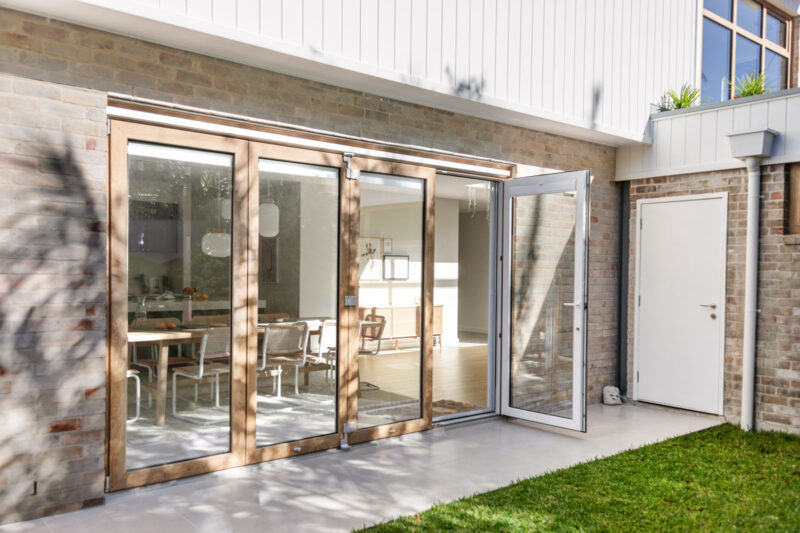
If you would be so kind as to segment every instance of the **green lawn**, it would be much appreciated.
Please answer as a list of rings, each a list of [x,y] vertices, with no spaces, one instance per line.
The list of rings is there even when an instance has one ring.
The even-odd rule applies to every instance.
[[[378,532],[460,530],[483,531],[722,531],[745,530],[800,531],[800,437],[771,432],[746,433],[728,424],[518,482],[510,486],[447,504],[438,505],[421,514],[372,527]]]

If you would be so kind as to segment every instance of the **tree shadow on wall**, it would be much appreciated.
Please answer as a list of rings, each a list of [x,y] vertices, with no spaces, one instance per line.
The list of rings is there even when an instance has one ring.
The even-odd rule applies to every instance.
[[[0,246],[0,344],[0,411],[5,419],[0,430],[0,523],[27,519],[44,514],[70,510],[102,501],[104,480],[105,400],[104,376],[105,370],[106,240],[105,213],[98,208],[96,198],[103,191],[86,179],[71,149],[62,145],[48,144],[34,158],[10,156],[11,166],[1,171],[16,184],[5,191],[7,205],[3,206]]]
[[[457,96],[474,100],[481,100],[485,86],[485,81],[483,78],[471,77],[458,81],[448,65],[445,69],[445,74],[447,75],[450,85],[453,89],[453,94]]]

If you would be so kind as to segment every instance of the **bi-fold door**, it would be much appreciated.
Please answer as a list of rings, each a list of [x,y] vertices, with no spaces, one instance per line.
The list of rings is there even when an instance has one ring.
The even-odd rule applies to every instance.
[[[322,449],[425,429],[431,425],[431,390],[434,169],[137,124],[112,121],[110,201],[110,320],[108,468],[111,491]],[[406,224],[402,260],[391,266],[404,274],[394,301],[410,314],[420,338],[418,349],[407,350],[391,364],[378,364],[382,358],[372,357],[386,319],[375,307],[360,306],[359,297],[377,289],[385,267],[379,240],[381,229],[399,223]]]
[[[512,179],[503,184],[503,232],[500,270],[502,274],[501,317],[500,413],[508,416],[580,431],[586,428],[586,359],[588,208],[589,171],[576,171],[563,173]]]

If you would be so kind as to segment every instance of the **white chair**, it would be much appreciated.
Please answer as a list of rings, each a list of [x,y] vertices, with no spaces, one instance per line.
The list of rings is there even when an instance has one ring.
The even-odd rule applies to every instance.
[[[299,394],[299,368],[305,365],[306,361],[309,332],[308,323],[300,321],[299,322],[277,323],[264,324],[265,331],[262,343],[261,361],[257,368],[259,372],[263,372],[269,367],[277,367],[277,381],[273,375],[273,391],[279,399],[281,396],[281,379],[283,366],[295,366],[295,378],[294,382],[295,394]]]
[[[140,417],[141,395],[141,386],[140,379],[138,375],[138,371],[134,369],[128,369],[126,377],[128,379],[133,379],[135,384],[135,388],[136,396],[135,402],[136,414],[134,418],[126,420],[127,423],[132,423],[137,421]]]
[[[230,357],[231,335],[229,326],[220,328],[211,328],[204,334],[201,342],[200,351],[196,364],[178,367],[173,370],[172,381],[172,412],[175,417],[195,423],[215,423],[198,421],[194,418],[179,414],[176,409],[177,391],[177,382],[178,376],[195,381],[199,384],[204,378],[213,376],[212,393],[214,397],[215,407],[221,408],[219,400],[219,375],[230,373]],[[207,362],[212,359],[216,362]]]
[[[361,346],[359,350],[359,354],[364,355],[378,355],[380,352],[383,334],[386,324],[386,318],[380,315],[370,314],[359,324],[359,336],[361,340]],[[365,344],[369,341],[378,342],[374,350],[368,350]]]
[[[338,332],[337,321],[328,319],[323,321],[320,327],[319,342],[317,353],[318,361],[323,362],[327,365],[325,379],[329,384],[332,378],[335,384],[335,373],[337,358],[337,334]]]

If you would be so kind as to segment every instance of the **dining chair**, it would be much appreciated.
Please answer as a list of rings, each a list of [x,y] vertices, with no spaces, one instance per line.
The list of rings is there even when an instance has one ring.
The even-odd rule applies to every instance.
[[[158,363],[157,343],[147,344],[140,343],[131,347],[131,366],[135,366],[147,370],[148,374],[148,381],[152,382],[155,375]],[[151,329],[155,328],[156,324],[172,324],[174,330],[178,324],[178,319],[172,318],[136,318],[130,324],[129,329],[133,330],[138,329]],[[195,359],[183,356],[168,358],[168,367],[196,363]],[[141,348],[148,348],[150,353],[149,357],[141,358],[138,350]]]
[[[172,376],[172,412],[174,417],[194,423],[203,424],[215,423],[216,421],[203,422],[178,413],[176,408],[177,392],[177,382],[178,376],[194,381],[198,384],[205,378],[213,376],[212,393],[214,397],[215,407],[221,408],[219,397],[220,393],[219,376],[230,373],[230,362],[222,363],[212,361],[214,360],[229,359],[231,350],[231,332],[229,327],[221,327],[219,328],[210,328],[204,334],[201,341],[198,359],[193,364],[174,368]],[[197,396],[195,387],[195,402]]]
[[[361,346],[359,350],[359,354],[364,355],[378,355],[380,351],[383,334],[386,324],[386,317],[374,314],[370,314],[365,317],[363,323],[359,327],[359,335],[361,339]],[[375,350],[367,350],[366,345],[367,341],[378,341]]]
[[[277,368],[277,381],[273,375],[273,391],[279,399],[281,396],[281,379],[283,366],[295,366],[295,378],[294,382],[295,394],[299,394],[299,368],[306,364],[309,333],[308,323],[301,321],[297,322],[271,323],[262,325],[265,329],[260,357],[261,361],[257,368],[259,372],[263,372],[269,367]]]
[[[337,321],[332,319],[325,319],[320,326],[319,343],[317,353],[318,362],[324,362],[327,366],[325,374],[326,383],[331,383],[331,378],[334,378],[332,383],[335,383],[335,373],[337,358],[337,334],[338,332]]]

